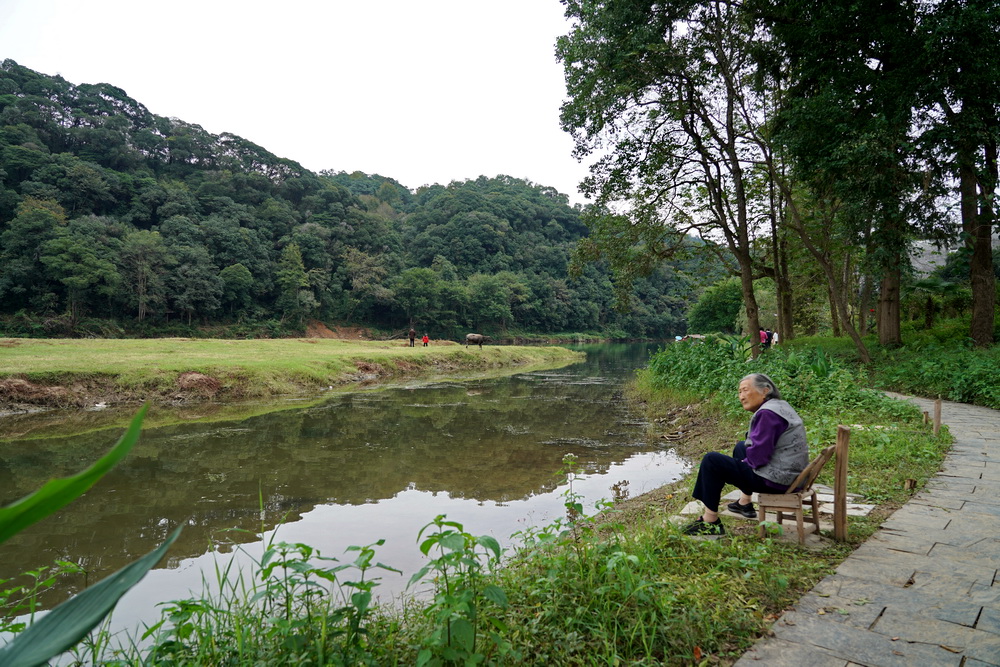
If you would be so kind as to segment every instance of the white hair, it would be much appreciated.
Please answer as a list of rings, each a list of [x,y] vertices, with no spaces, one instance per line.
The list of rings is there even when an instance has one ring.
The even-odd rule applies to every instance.
[[[766,375],[759,373],[751,373],[742,378],[740,382],[750,379],[754,387],[765,394],[767,398],[781,399],[781,395],[774,382]]]

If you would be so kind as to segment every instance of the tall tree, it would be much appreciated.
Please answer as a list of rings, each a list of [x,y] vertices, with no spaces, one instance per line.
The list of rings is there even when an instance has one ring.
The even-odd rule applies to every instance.
[[[53,279],[65,286],[66,292],[66,311],[70,318],[71,326],[75,326],[81,315],[82,306],[89,293],[111,296],[120,282],[120,276],[115,266],[109,259],[100,257],[90,238],[80,234],[74,234],[69,230],[62,231],[57,237],[44,243],[41,249],[41,261]]]
[[[311,313],[318,304],[310,288],[309,277],[304,265],[300,249],[296,243],[290,243],[283,250],[277,267],[276,280],[280,290],[276,306],[282,311],[284,317],[297,324],[301,323],[305,317]]]
[[[879,339],[882,344],[900,344],[900,282],[914,223],[933,220],[932,197],[927,196],[914,133],[917,89],[924,74],[919,68],[923,46],[918,25],[920,0],[906,0],[888,3],[877,0],[815,3],[808,0],[750,0],[747,4],[772,32],[774,38],[764,68],[785,73],[787,90],[778,123],[778,137],[794,160],[794,179],[824,193],[833,184],[835,197],[841,204],[839,220],[850,228],[855,244],[870,226],[868,257],[881,275],[878,308]]]
[[[753,90],[752,32],[733,3],[632,0],[604,3],[564,0],[567,17],[575,22],[570,34],[559,39],[557,53],[564,64],[569,99],[562,108],[562,126],[574,136],[578,157],[602,151],[585,185],[601,207],[627,201],[628,215],[599,216],[592,254],[605,250],[619,276],[644,258],[669,256],[687,230],[721,239],[737,263],[750,331],[758,330],[759,318],[753,283],[755,276],[754,242],[766,217],[766,199],[751,186],[753,167],[764,161],[753,127],[763,122],[762,99]],[[751,336],[755,354],[760,342]]]
[[[211,261],[207,249],[202,246],[180,246],[173,250],[176,263],[166,281],[170,291],[170,301],[175,310],[187,316],[190,325],[196,313],[207,319],[220,308],[224,285],[218,271]]]
[[[0,235],[0,295],[8,305],[17,305],[20,309],[26,306],[44,311],[54,306],[54,294],[48,289],[44,266],[41,261],[41,250],[44,243],[57,237],[66,222],[65,210],[53,200],[44,200],[28,197],[19,205],[16,217],[8,223],[7,227]]]
[[[996,191],[998,183],[998,139],[1000,135],[1000,61],[996,47],[1000,40],[1000,4],[994,0],[946,0],[932,3],[922,22],[928,42],[924,51],[928,75],[923,78],[922,104],[931,111],[925,120],[933,126],[927,135],[938,145],[949,175],[957,179],[965,252],[969,262],[972,305],[970,337],[978,347],[993,344],[996,291],[992,254],[992,232],[996,218]]]
[[[135,230],[124,239],[120,261],[120,271],[128,288],[128,299],[130,306],[136,310],[137,320],[143,322],[151,310],[165,305],[167,296],[164,278],[167,268],[173,264],[174,259],[159,233],[143,230]]]

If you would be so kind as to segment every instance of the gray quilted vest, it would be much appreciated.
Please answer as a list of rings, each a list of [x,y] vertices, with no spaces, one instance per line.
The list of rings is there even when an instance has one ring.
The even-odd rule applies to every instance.
[[[779,399],[769,399],[762,404],[751,419],[751,431],[755,421],[762,410],[769,410],[780,416],[788,422],[788,428],[778,438],[775,449],[769,462],[755,470],[756,474],[782,486],[790,485],[809,462],[809,451],[803,421],[791,406],[786,401]],[[751,444],[748,438],[747,445]]]

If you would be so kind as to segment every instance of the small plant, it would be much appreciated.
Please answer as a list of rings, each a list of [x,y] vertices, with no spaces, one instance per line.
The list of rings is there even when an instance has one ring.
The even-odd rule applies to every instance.
[[[578,457],[572,453],[568,453],[563,456],[562,462],[563,466],[557,474],[566,476],[568,485],[567,489],[563,494],[568,521],[572,524],[576,523],[584,514],[583,507],[581,500],[582,496],[574,491],[573,484],[574,480],[582,474],[582,467],[579,463]]]
[[[24,630],[27,625],[34,621],[35,612],[39,607],[39,597],[41,593],[53,587],[57,580],[66,575],[86,573],[84,569],[78,564],[58,559],[53,566],[46,566],[23,573],[19,578],[30,580],[25,584],[18,584],[11,580],[0,580],[0,633],[16,633]],[[25,615],[29,615],[27,622],[15,620]]]
[[[155,635],[155,644],[148,652],[147,661],[159,664],[181,663],[218,664],[233,660],[242,663],[274,652],[295,657],[298,662],[346,665],[378,664],[369,641],[369,625],[375,612],[371,595],[379,580],[368,575],[372,569],[400,572],[375,560],[375,548],[385,543],[381,540],[370,545],[348,547],[347,553],[358,552],[352,562],[329,566],[322,563],[339,563],[338,559],[322,556],[318,550],[302,543],[268,542],[257,567],[252,585],[244,589],[241,573],[225,569],[217,572],[220,594],[170,602],[163,608],[161,620],[144,633],[143,640]],[[341,580],[341,574],[349,570],[357,571],[361,575],[351,580]]]
[[[502,551],[495,538],[488,536],[474,536],[464,531],[462,524],[446,520],[445,515],[440,515],[421,529],[418,538],[421,552],[432,560],[414,574],[409,583],[410,587],[432,573],[435,586],[434,598],[424,610],[424,616],[432,624],[432,631],[423,641],[416,662],[417,666],[456,663],[472,665],[484,662],[495,653],[501,656],[510,654],[510,643],[504,638],[507,628],[500,615],[490,610],[507,608],[507,597],[501,588],[488,582],[486,577],[500,561]],[[482,641],[484,634],[489,638],[489,643]]]

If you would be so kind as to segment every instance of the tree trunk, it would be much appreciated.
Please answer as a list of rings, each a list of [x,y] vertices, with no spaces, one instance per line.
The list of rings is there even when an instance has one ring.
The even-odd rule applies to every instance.
[[[787,254],[786,230],[784,224],[779,225],[777,221],[784,220],[785,213],[781,204],[782,199],[776,195],[774,178],[770,178],[769,183],[769,196],[772,248],[774,267],[774,276],[776,288],[777,314],[776,332],[780,332],[781,339],[790,340],[794,338],[792,306],[792,286],[789,277]]]
[[[828,282],[828,299],[831,317],[832,333],[833,337],[841,337],[840,323],[838,317],[838,313],[836,303],[836,298],[832,287]]]
[[[866,275],[862,275],[862,284],[859,309],[860,313],[860,319],[858,327],[860,336],[864,336],[868,335],[869,319],[871,315],[872,284],[870,278]]]
[[[879,343],[884,346],[897,346],[902,344],[900,322],[900,292],[901,272],[897,263],[895,267],[886,269],[881,281],[878,306],[878,323]]]
[[[760,328],[759,311],[755,296],[750,258],[746,255],[745,262],[743,257],[739,257],[741,282],[744,304],[747,314],[748,325],[752,356],[756,358],[761,352],[761,343],[759,333]]]
[[[786,233],[783,229],[777,247],[776,263],[777,285],[777,299],[778,319],[777,330],[780,334],[781,340],[792,340],[794,336],[793,301],[792,287],[788,269]]]
[[[995,142],[989,142],[984,151],[986,164],[977,194],[974,172],[969,174],[973,168],[971,161],[960,163],[960,188],[962,199],[963,230],[967,233],[967,244],[971,246],[970,271],[970,285],[972,293],[972,315],[970,329],[970,337],[978,348],[992,345],[995,319],[996,281],[994,274],[992,257],[993,195],[997,181],[997,150]],[[967,203],[968,197],[973,200]],[[966,185],[967,180],[973,181]]]

